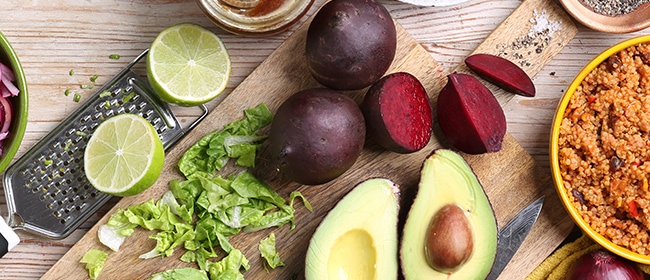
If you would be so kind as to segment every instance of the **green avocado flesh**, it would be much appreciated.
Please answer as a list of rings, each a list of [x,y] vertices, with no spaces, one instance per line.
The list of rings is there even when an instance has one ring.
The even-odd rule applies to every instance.
[[[497,227],[494,213],[481,185],[471,168],[459,154],[449,150],[440,149],[431,154],[425,161],[422,168],[420,181],[417,195],[409,211],[403,232],[403,238],[400,252],[403,272],[405,279],[484,279],[490,271],[496,255],[497,243]],[[467,219],[453,219],[453,221],[463,220],[469,227],[470,237],[465,240],[472,238],[473,246],[468,258],[462,263],[451,269],[434,269],[427,259],[428,250],[426,241],[429,236],[431,221],[438,211],[449,205],[458,206]],[[435,242],[435,244],[450,244],[454,238],[458,236],[458,232],[451,232],[447,235],[443,232],[450,226],[446,225],[444,229],[440,229],[443,233],[434,236],[447,236],[450,241]],[[439,248],[432,248],[436,252],[446,251]],[[462,245],[455,248],[464,248]],[[455,229],[463,227],[452,227]],[[445,259],[446,255],[440,258]]]
[[[399,207],[398,201],[399,189],[394,183],[386,179],[377,178],[368,180],[358,185],[343,198],[337,204],[327,215],[321,223],[312,237],[307,251],[305,273],[306,279],[326,279],[330,280],[345,279],[365,280],[396,279],[398,274],[398,232],[397,228]]]

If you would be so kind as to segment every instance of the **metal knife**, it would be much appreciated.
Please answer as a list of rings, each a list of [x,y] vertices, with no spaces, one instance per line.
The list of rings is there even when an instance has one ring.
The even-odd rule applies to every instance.
[[[485,280],[496,280],[518,249],[528,234],[535,223],[543,206],[544,196],[542,196],[521,211],[499,231],[498,235],[497,252],[496,258],[490,273]]]

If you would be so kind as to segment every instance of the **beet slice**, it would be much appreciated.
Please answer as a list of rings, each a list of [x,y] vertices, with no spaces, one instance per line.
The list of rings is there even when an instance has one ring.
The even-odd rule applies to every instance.
[[[470,154],[480,154],[488,152],[495,152],[501,149],[507,126],[504,112],[494,95],[476,77],[466,74],[454,73],[447,76],[449,80],[438,96],[437,115],[442,132],[452,145],[461,151]]]
[[[467,66],[479,76],[488,81],[509,92],[528,97],[534,97],[536,93],[535,87],[531,79],[524,71],[524,70],[509,60],[499,56],[488,54],[475,54],[466,58],[465,63]]]
[[[412,153],[425,147],[431,139],[433,120],[433,111],[431,103],[426,91],[419,80],[410,73],[402,72],[396,72],[383,77],[369,88],[360,107],[364,115],[369,136],[381,146],[389,150],[400,153]]]

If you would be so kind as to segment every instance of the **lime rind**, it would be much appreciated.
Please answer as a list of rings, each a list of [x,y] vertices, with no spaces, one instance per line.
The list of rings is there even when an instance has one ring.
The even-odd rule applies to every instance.
[[[167,28],[160,33],[153,42],[148,54],[147,65],[149,83],[157,94],[166,102],[186,106],[193,106],[205,103],[217,97],[226,88],[231,72],[231,62],[226,48],[218,36],[210,31],[198,25],[191,23],[182,23]]]
[[[128,196],[138,194],[154,184],[161,173],[164,161],[164,149],[157,133],[153,127],[146,119],[134,114],[120,114],[106,120],[98,126],[89,140],[84,153],[84,168],[87,179],[95,188],[102,192],[118,196]]]

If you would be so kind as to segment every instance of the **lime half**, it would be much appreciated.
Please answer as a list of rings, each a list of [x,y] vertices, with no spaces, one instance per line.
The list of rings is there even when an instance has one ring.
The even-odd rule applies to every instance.
[[[218,36],[209,30],[192,23],[182,23],[165,28],[154,40],[149,50],[147,60],[147,68],[148,80],[153,89],[164,101],[184,106],[193,106],[203,104],[217,97],[226,87],[231,71],[231,63],[229,55],[223,43]]]
[[[164,162],[165,152],[161,141],[155,129],[147,120],[140,116],[126,113],[111,117],[102,122],[95,130],[89,140],[84,153],[84,168],[87,179],[96,189],[102,192],[118,196],[128,196],[140,193],[155,183],[161,172]]]

